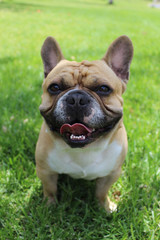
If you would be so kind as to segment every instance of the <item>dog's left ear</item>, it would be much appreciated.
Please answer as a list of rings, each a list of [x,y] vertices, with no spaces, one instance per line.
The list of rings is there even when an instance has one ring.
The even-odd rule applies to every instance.
[[[63,55],[59,46],[56,40],[52,37],[47,37],[43,44],[41,51],[41,56],[43,61],[44,69],[44,73],[45,79],[49,73],[57,64],[60,60],[64,59]]]
[[[104,57],[102,58],[115,73],[118,77],[126,83],[128,82],[129,76],[129,69],[133,55],[133,47],[132,42],[127,36],[123,35],[116,39],[110,46]]]

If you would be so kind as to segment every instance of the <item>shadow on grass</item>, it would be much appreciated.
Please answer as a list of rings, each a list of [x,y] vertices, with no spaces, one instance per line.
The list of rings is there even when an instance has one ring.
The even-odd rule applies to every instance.
[[[47,239],[66,239],[70,240],[81,239],[104,239],[104,235],[114,236],[115,238],[120,239],[119,236],[123,236],[122,229],[118,231],[118,228],[123,228],[129,238],[131,235],[130,230],[130,226],[133,222],[135,211],[135,209],[132,205],[132,200],[128,199],[120,201],[118,212],[108,215],[107,215],[105,211],[99,207],[94,197],[95,181],[75,180],[65,175],[61,175],[59,181],[58,188],[59,186],[59,196],[58,194],[59,203],[55,206],[47,207],[42,200],[42,188],[37,187],[30,197],[28,204],[24,206],[23,211],[19,214],[21,215],[19,225],[23,226],[24,234],[30,231],[31,237],[34,238],[45,232]],[[143,229],[143,220],[140,224],[140,228]],[[139,234],[142,231],[138,230]],[[137,215],[139,214],[137,208]]]
[[[73,2],[75,1],[68,1],[58,4],[56,1],[55,3],[51,1],[51,5],[49,2],[44,4],[28,3],[24,1],[24,2],[5,1],[3,1],[1,2],[0,3],[0,10],[4,9],[8,9],[8,10],[17,12],[27,10],[44,10],[42,9],[49,10],[55,10],[55,8],[57,9],[66,8],[64,9],[74,8],[78,9],[80,6],[84,6],[88,7],[93,6],[101,6],[106,5],[105,3],[103,4],[102,2],[98,3],[94,2],[76,1],[76,3]]]
[[[7,64],[15,60],[17,58],[15,57],[3,57],[5,58],[0,58],[0,66],[3,64]]]
[[[89,233],[92,234],[96,233],[98,227],[100,229],[102,224],[101,220],[105,218],[108,225],[113,218],[111,215],[107,216],[104,210],[99,208],[97,203],[94,199],[94,187],[95,185],[93,181],[78,180],[72,179],[65,175],[61,175],[59,180],[58,187],[59,188],[58,201],[57,205],[48,207],[44,204],[46,203],[42,201],[42,188],[37,188],[35,192],[30,196],[30,200],[21,213],[21,219],[19,225],[24,226],[24,231],[27,232],[32,228],[32,237],[38,236],[41,232],[45,232],[49,240],[51,236],[55,239],[69,239],[67,240],[76,239],[79,235],[85,239]],[[100,236],[96,239],[100,239],[103,237],[103,233],[101,231],[97,234]],[[73,236],[70,236],[71,232],[74,232]]]
[[[0,154],[4,164],[6,164],[5,168],[9,169],[13,167],[17,167],[22,164],[22,159],[28,163],[28,161],[35,161],[34,158],[35,147],[42,122],[42,118],[39,112],[38,108],[40,103],[41,87],[41,82],[36,82],[31,89],[18,88],[18,85],[16,85],[11,88],[4,94],[0,95],[1,109],[0,130],[1,128],[0,143],[1,149]],[[10,166],[9,161],[10,157],[12,159],[17,159],[17,164],[13,164],[13,166]],[[6,58],[6,62],[10,61]],[[38,93],[36,97],[35,93]]]
[[[0,10],[4,9],[17,12],[25,10],[33,10],[41,8],[48,8],[52,6],[41,5],[30,3],[26,3],[28,2],[24,3],[18,2],[18,3],[10,1],[6,1],[8,2],[0,2]]]

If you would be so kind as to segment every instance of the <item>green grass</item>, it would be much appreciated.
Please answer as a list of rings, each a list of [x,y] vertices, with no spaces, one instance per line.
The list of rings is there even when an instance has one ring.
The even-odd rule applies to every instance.
[[[75,240],[90,240],[121,239],[125,240],[160,239],[160,167],[160,138],[159,134],[160,124],[160,41],[160,10],[148,8],[149,1],[139,0],[115,0],[114,6],[108,6],[105,0],[48,0],[44,1],[32,0],[11,1],[0,1],[0,27],[1,31],[0,44],[0,164],[1,171],[0,176],[0,239],[5,240],[21,239],[30,240],[34,239]],[[55,207],[46,208],[42,200],[42,189],[41,184],[35,173],[35,163],[34,156],[35,146],[42,121],[38,108],[41,101],[41,86],[43,79],[43,70],[40,55],[41,46],[45,38],[50,35],[54,36],[58,41],[66,58],[70,60],[74,57],[78,61],[85,59],[94,60],[102,57],[110,43],[117,37],[124,34],[128,35],[132,39],[135,51],[131,69],[131,77],[124,98],[124,120],[128,135],[129,143],[128,155],[123,166],[122,176],[114,185],[111,191],[113,200],[118,202],[118,212],[108,216],[103,210],[99,209],[94,197],[94,181],[75,180],[65,176],[61,176],[59,182],[59,204]],[[120,191],[120,196],[115,195]]]

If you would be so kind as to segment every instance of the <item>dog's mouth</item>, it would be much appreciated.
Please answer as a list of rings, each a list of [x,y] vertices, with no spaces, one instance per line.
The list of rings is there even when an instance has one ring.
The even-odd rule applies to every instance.
[[[60,129],[60,133],[61,135],[68,144],[72,147],[82,147],[94,141],[98,137],[104,133],[108,132],[110,130],[115,126],[115,122],[113,123],[112,121],[112,123],[107,126],[107,127],[95,129],[94,128],[90,128],[85,125],[81,123],[75,123],[72,125],[71,125],[67,123],[62,125]]]
[[[83,124],[79,123],[76,123],[72,125],[68,124],[63,124],[60,129],[60,134],[62,135],[72,142],[72,141],[75,142],[75,141],[78,142],[85,141],[91,134],[94,130],[95,129],[89,128]]]

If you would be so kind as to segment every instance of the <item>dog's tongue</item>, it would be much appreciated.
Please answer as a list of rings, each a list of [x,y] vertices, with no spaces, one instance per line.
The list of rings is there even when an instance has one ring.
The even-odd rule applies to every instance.
[[[63,124],[60,129],[60,134],[69,133],[76,135],[76,136],[81,135],[85,135],[92,132],[92,129],[88,128],[84,125],[80,123],[76,123],[72,125],[68,124]]]

